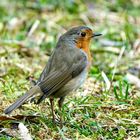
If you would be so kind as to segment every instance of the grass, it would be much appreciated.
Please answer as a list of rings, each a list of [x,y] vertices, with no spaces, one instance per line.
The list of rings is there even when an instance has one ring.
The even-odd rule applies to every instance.
[[[0,65],[0,117],[4,115],[3,110],[20,96],[26,92],[30,87],[30,81],[27,79],[31,76],[37,79],[46,63],[52,50],[55,47],[58,37],[70,27],[76,25],[86,25],[92,28],[97,32],[103,32],[103,37],[94,40],[91,44],[91,49],[93,60],[91,69],[87,80],[83,87],[81,88],[71,96],[67,97],[63,107],[62,112],[65,122],[63,129],[60,128],[59,125],[53,125],[51,118],[52,118],[48,99],[47,99],[39,105],[31,104],[26,104],[21,108],[13,112],[12,115],[22,115],[22,119],[0,121],[0,140],[16,140],[20,139],[17,130],[18,123],[22,121],[28,129],[34,140],[53,139],[92,140],[119,140],[140,139],[140,108],[140,88],[127,79],[127,73],[133,72],[131,73],[140,79],[139,70],[137,67],[140,63],[138,47],[136,52],[134,46],[140,35],[139,22],[140,4],[136,0],[125,2],[122,0],[112,2],[97,0],[95,2],[89,1],[54,1],[49,1],[40,0],[35,2],[22,0],[20,1],[13,0],[13,1],[6,0],[1,3],[0,10]],[[107,84],[102,75],[102,71],[104,72],[110,83],[110,88],[107,90]],[[57,102],[55,102],[56,115],[59,116],[59,111],[57,106]],[[33,115],[38,117],[30,119],[25,119],[24,116],[31,116]],[[124,45],[125,47],[124,53],[120,56],[120,52]]]

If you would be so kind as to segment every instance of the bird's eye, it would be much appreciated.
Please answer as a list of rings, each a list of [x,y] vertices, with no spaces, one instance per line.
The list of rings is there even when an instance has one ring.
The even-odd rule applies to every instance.
[[[86,33],[85,32],[81,32],[81,36],[84,37],[86,36]]]

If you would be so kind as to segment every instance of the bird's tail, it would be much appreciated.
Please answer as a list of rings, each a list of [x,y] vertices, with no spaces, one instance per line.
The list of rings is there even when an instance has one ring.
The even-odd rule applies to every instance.
[[[39,93],[43,93],[42,92],[39,86],[37,85],[33,87],[28,91],[28,92],[19,98],[16,102],[11,105],[6,109],[5,109],[4,113],[7,114],[9,114],[14,110],[22,105],[27,99],[31,97],[35,94]]]

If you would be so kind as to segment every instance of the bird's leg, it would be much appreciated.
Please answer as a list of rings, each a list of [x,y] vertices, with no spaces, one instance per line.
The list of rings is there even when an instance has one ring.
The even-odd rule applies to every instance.
[[[58,102],[60,113],[60,125],[61,129],[63,126],[62,120],[63,122],[62,117],[62,107],[65,97],[61,97]]]
[[[55,119],[54,108],[54,99],[52,98],[50,98],[50,101],[52,114],[53,119],[52,117],[53,123],[55,123]]]

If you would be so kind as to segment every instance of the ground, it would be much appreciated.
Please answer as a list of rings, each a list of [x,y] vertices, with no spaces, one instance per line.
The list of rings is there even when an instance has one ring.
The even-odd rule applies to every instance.
[[[29,1],[24,0],[16,1],[5,0],[1,2],[0,9],[0,83],[0,140],[20,140],[21,134],[18,127],[21,122],[26,126],[32,138],[36,140],[54,139],[97,140],[140,140],[140,53],[140,31],[139,27],[140,23],[140,2],[137,0],[127,0],[127,4],[125,0],[112,0],[108,1],[98,0],[93,2],[91,1],[64,1],[51,1],[47,0]],[[53,124],[52,119],[49,100],[47,99],[39,105],[32,104],[28,102],[20,108],[16,110],[9,116],[4,114],[3,110],[31,87],[30,77],[36,80],[45,66],[52,51],[60,35],[73,26],[77,26],[78,25],[86,25],[91,28],[96,32],[103,33],[102,37],[95,39],[91,42],[92,62],[92,66],[87,79],[84,85],[70,96],[67,97],[62,110],[65,123],[62,129],[60,128],[59,124]],[[57,117],[59,117],[59,111],[57,106],[57,102],[55,102],[55,111]]]

